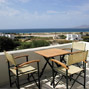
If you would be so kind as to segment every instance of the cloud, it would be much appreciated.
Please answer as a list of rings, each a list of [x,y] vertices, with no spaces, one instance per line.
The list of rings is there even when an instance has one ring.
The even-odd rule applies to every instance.
[[[61,11],[60,13],[60,11],[48,10],[47,13],[50,14],[65,14],[67,12]]]
[[[85,3],[84,3],[80,5],[71,6],[69,7],[75,10],[72,10],[72,11],[84,13],[87,12],[89,12],[89,2]]]
[[[89,11],[89,3],[87,3],[83,5],[78,8],[82,11]]]
[[[31,1],[29,0],[15,0],[17,1],[13,0],[14,1],[6,0],[0,0],[0,4],[1,2],[0,7],[0,28],[7,28],[5,29],[10,28],[33,28],[48,27],[52,28],[53,26],[53,28],[58,27],[70,27],[83,24],[89,23],[89,13],[88,15],[84,12],[89,10],[89,6],[87,2],[87,4],[79,5],[81,6],[76,6],[76,9],[75,7],[71,7],[71,9],[68,9],[68,8],[64,10],[60,9],[57,9],[53,8],[44,10],[41,12],[40,13],[41,8],[40,10],[36,9],[34,11],[30,12],[30,10],[26,9],[23,8],[26,6],[19,8],[14,5],[15,4],[19,2],[25,3]],[[21,3],[17,4],[20,5],[20,4]]]
[[[6,0],[0,0],[0,4],[5,3],[8,1]]]
[[[51,14],[55,14],[60,13],[58,11],[50,10],[48,10],[47,13]]]
[[[7,15],[9,16],[13,16],[21,14],[20,13],[20,11],[15,9],[9,8],[8,6],[7,11]]]
[[[0,16],[14,16],[20,14],[20,10],[18,10],[8,6],[9,5],[3,4],[1,5],[0,6]]]

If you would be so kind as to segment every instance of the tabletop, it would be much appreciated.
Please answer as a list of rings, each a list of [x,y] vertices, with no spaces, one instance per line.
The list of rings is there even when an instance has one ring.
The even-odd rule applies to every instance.
[[[64,50],[56,48],[51,48],[53,49],[49,49],[37,51],[34,52],[36,53],[43,56],[47,58],[58,56],[66,54],[70,54],[71,52]]]

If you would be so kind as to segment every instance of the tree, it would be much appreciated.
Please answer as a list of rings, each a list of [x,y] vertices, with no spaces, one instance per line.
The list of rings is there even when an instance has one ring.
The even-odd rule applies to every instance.
[[[18,44],[13,40],[7,37],[0,37],[0,52],[4,51],[4,50],[8,51],[9,50],[13,50]]]

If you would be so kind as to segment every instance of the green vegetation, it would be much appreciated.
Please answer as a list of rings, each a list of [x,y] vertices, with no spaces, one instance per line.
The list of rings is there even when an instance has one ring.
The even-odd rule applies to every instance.
[[[51,45],[50,44],[48,41],[44,40],[32,40],[32,42],[30,44],[31,48],[39,47]]]
[[[21,42],[21,45],[16,48],[18,49],[23,49],[30,48],[30,42]]]
[[[54,38],[52,37],[38,37],[30,36],[32,40],[52,40]]]
[[[51,44],[47,41],[43,40],[33,40],[30,42],[22,42],[20,46],[17,48],[20,49],[33,48],[45,46],[47,46]]]
[[[4,50],[8,51],[11,50],[22,49],[33,48],[38,47],[47,46],[51,44],[47,41],[45,40],[33,40],[30,42],[21,42],[17,39],[19,38],[16,38],[13,40],[9,38],[5,37],[0,37],[0,52],[4,51]]]
[[[60,37],[59,35],[60,39],[65,39],[67,37],[64,35],[60,35]]]
[[[1,52],[5,50],[7,51],[8,50],[12,50],[18,46],[19,44],[20,46],[19,42],[13,40],[7,37],[0,37],[0,52]]]
[[[60,44],[71,43],[73,41],[65,40],[62,40],[57,42]]]
[[[6,37],[0,37],[0,52],[4,51],[5,49],[7,51],[12,50],[25,49],[29,48],[33,48],[45,46],[49,46],[51,44],[60,43],[58,44],[68,43],[72,41],[68,41],[63,39],[55,39],[54,41],[52,37],[32,37],[25,39],[26,40],[27,40],[28,41],[24,41],[20,40],[23,38],[20,36],[16,37],[15,39],[11,39]],[[61,38],[65,38],[65,36],[63,35],[61,35]],[[26,39],[30,39],[31,40],[28,40]]]
[[[30,39],[30,36],[16,36],[18,37],[14,37],[17,39]]]
[[[82,39],[83,37],[83,41],[85,41],[89,42],[89,36],[83,36]]]
[[[58,39],[50,41],[50,44],[56,44],[54,43],[59,44],[71,43],[73,41],[62,39]]]

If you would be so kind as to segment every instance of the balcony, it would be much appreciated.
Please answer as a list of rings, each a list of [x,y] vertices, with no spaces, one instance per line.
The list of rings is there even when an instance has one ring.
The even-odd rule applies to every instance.
[[[12,54],[15,56],[17,56],[25,54],[29,55],[29,60],[40,59],[40,71],[41,71],[44,65],[45,61],[43,57],[35,53],[34,51],[45,49],[54,48],[67,48],[71,47],[71,43],[66,43],[68,44],[55,45],[51,46],[43,47],[28,49],[13,51],[8,52]],[[0,88],[9,88],[9,82],[8,73],[8,69],[5,56],[3,52],[1,53],[0,54]],[[50,84],[52,76],[52,72],[50,71],[52,71],[49,66],[49,64],[46,69],[44,74],[41,79],[41,85],[42,89],[53,89],[51,85]],[[24,88],[29,89],[37,89],[36,85],[33,83],[32,84],[28,83],[28,84],[22,86],[21,89],[26,89]],[[87,64],[87,69],[86,80],[87,78],[86,82],[87,80],[86,84],[86,88],[89,89],[89,62]],[[64,82],[60,82],[62,83],[60,84],[55,88],[58,89],[66,89],[65,83]],[[76,83],[72,89],[82,89],[84,88],[80,85]],[[86,50],[89,50],[89,44],[87,41],[86,44]],[[18,60],[18,63],[23,62],[24,62],[24,57],[22,60],[22,58]],[[88,60],[89,61],[89,53],[87,58]],[[32,64],[32,66],[36,67],[36,66]],[[23,78],[21,78],[21,79],[23,83]],[[79,80],[82,81],[83,83],[83,80]],[[70,84],[68,85],[71,85],[71,81]],[[56,80],[58,78],[57,76]],[[57,56],[56,58],[58,58]],[[15,87],[14,85],[13,87]]]

